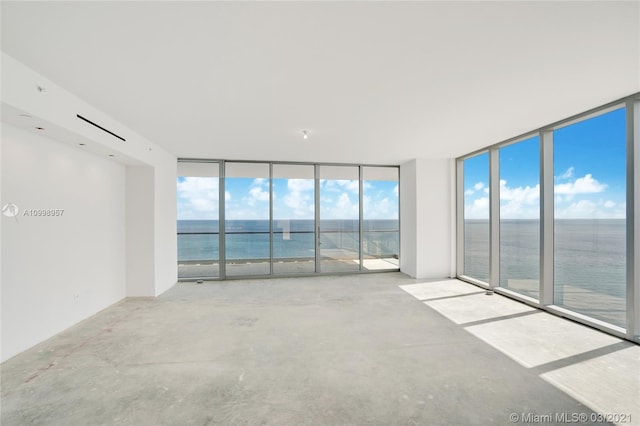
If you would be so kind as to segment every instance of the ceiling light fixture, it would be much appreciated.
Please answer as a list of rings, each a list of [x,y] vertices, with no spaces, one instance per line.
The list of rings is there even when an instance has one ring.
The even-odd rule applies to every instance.
[[[303,135],[303,137],[306,141],[308,138],[308,130],[302,130],[301,132]]]

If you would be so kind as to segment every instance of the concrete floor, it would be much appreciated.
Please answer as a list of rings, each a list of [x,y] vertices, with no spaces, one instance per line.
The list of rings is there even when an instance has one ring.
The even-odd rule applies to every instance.
[[[318,425],[440,425],[564,424],[572,415],[587,416],[587,424],[603,423],[593,410],[632,418],[619,424],[638,424],[640,347],[496,295],[487,297],[479,288],[454,280],[420,283],[396,272],[366,275],[179,284],[157,299],[128,299],[2,364],[1,425]]]

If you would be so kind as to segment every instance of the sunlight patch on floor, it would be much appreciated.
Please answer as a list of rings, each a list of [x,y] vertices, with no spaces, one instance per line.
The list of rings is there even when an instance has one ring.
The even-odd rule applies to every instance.
[[[598,332],[577,324],[541,311],[530,315],[502,320],[469,327],[466,330],[491,345],[524,366],[530,368],[556,361],[619,342],[618,338]]]
[[[464,297],[459,297],[429,301],[423,302],[457,324],[462,324],[485,320],[496,319],[506,316],[528,312],[534,312],[536,309],[521,303],[515,303],[507,298],[496,295],[488,296],[483,293],[479,294],[474,294]]]
[[[617,414],[624,415],[619,420],[626,420],[626,415],[630,415],[631,421],[614,421],[614,423],[625,424],[640,424],[640,346],[630,344],[630,347],[577,363],[542,374],[542,378],[576,399],[600,413]],[[630,366],[636,366],[630,370]]]
[[[428,300],[443,297],[449,297],[459,295],[473,294],[482,290],[476,287],[475,287],[454,279],[447,280],[444,280],[405,285],[399,287],[419,300]]]
[[[541,378],[601,414],[619,415],[608,418],[595,419],[602,423],[640,424],[640,346],[496,294],[488,297],[481,288],[458,280],[443,280],[431,282],[400,286],[405,291],[521,365],[534,370]]]

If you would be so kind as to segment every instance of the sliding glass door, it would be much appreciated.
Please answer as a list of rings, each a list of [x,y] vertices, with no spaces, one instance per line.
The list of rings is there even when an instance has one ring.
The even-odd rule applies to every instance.
[[[360,267],[360,191],[359,168],[355,166],[319,166],[320,190],[320,220],[319,224],[320,236],[319,240],[320,258],[320,272],[341,272],[358,271]]]
[[[394,167],[368,167],[362,167],[363,191],[363,236],[362,241],[363,269],[370,270],[386,270],[399,268],[399,169]]]
[[[179,278],[184,280],[216,278],[262,276],[307,275],[317,273],[343,273],[388,270],[399,270],[399,166],[330,165],[278,162],[261,162],[188,159],[178,161],[178,260]]]
[[[270,180],[269,163],[252,163],[226,162],[225,167],[225,244],[226,276],[233,276],[266,275],[270,274],[270,260],[271,256],[270,243]]]
[[[315,202],[314,165],[283,164],[272,164],[273,214],[272,226],[273,268],[273,274],[294,274],[298,273],[309,274],[315,272],[315,248],[316,244],[315,223]]]

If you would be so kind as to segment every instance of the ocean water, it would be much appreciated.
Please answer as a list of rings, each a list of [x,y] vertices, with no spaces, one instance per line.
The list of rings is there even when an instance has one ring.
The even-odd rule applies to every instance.
[[[269,220],[230,220],[225,222],[225,246],[227,260],[252,259],[268,259],[270,250],[269,237]],[[178,228],[178,260],[182,262],[219,260],[219,221],[197,220],[179,220],[177,224]],[[314,220],[274,220],[273,235],[273,249],[275,258],[288,259],[313,258],[315,254]],[[396,256],[399,251],[398,220],[364,220],[363,225],[363,254],[367,256],[390,257]],[[324,251],[338,251],[357,252],[359,245],[359,229],[357,220],[323,220],[320,225],[321,233],[321,246]]]
[[[554,222],[554,303],[608,322],[622,326],[626,323],[625,315],[626,279],[626,221],[622,219],[561,219]],[[505,287],[535,298],[539,298],[539,220],[502,220],[500,226],[500,286]],[[466,220],[465,225],[465,275],[485,281],[489,279],[489,224],[487,220]]]

